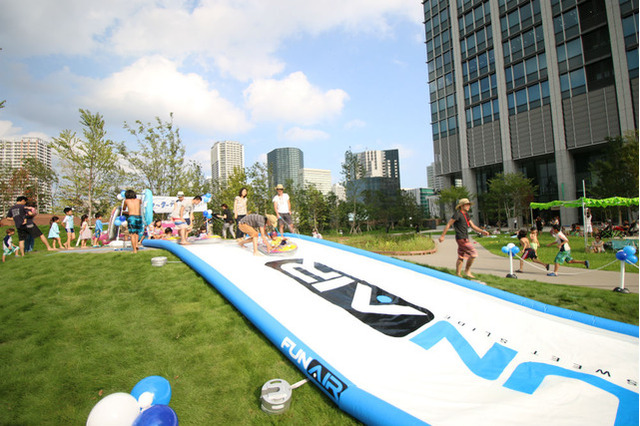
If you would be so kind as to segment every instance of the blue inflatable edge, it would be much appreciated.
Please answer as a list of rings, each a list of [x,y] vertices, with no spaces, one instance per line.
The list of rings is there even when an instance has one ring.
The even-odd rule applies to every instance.
[[[292,333],[212,266],[180,245],[166,240],[144,240],[143,246],[164,249],[174,254],[211,284],[216,290],[232,304],[299,369],[322,391],[344,411],[366,424],[375,425],[422,425],[426,423],[356,386],[319,356],[301,340]],[[329,371],[347,385],[347,389],[337,398],[326,390],[309,373],[299,361],[293,358],[288,348],[282,348],[282,342],[286,337],[296,342],[296,348],[302,348],[305,353],[322,364]]]
[[[426,267],[383,255],[325,240],[314,238],[304,235],[286,233],[285,236],[310,241],[364,256],[430,276],[498,298],[512,303],[555,316],[571,320],[599,328],[635,337],[639,337],[639,327],[634,325],[620,322],[550,305],[494,288]]]

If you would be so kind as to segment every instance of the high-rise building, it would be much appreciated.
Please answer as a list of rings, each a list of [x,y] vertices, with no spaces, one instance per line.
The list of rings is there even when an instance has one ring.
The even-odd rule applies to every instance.
[[[215,143],[211,149],[211,157],[212,177],[213,181],[226,182],[236,169],[237,168],[244,169],[244,146],[238,142],[230,141],[219,141]]]
[[[19,138],[7,139],[0,140],[0,165],[5,172],[22,167],[24,159],[33,158],[38,160],[49,168],[52,168],[52,150],[47,141],[37,137],[23,137]],[[41,185],[39,193],[46,195],[46,200],[43,204],[40,200],[34,200],[39,202],[38,209],[41,211],[48,211],[51,206],[52,188],[50,183],[46,183],[43,191]],[[13,202],[17,196],[24,195],[21,189],[17,189],[11,194],[3,194],[2,201]]]
[[[411,189],[403,189],[404,192],[409,194],[413,196],[422,213],[422,219],[431,217],[429,198],[435,196],[435,191],[431,188],[413,188]]]
[[[436,176],[435,169],[435,163],[430,164],[432,165],[427,166],[427,187],[433,189],[437,191],[444,189],[443,178],[439,176]]]
[[[444,178],[448,187],[458,178],[473,193],[487,192],[487,180],[499,172],[522,172],[539,187],[538,201],[576,199],[581,193],[581,180],[590,181],[589,164],[606,150],[606,137],[619,135],[638,128],[638,0],[456,0],[424,0],[423,4],[436,175]],[[563,223],[577,221],[576,209],[563,209]]]
[[[362,175],[356,182],[358,183],[348,182],[347,185],[354,185],[358,197],[365,191],[375,192],[380,191],[390,198],[395,197],[400,188],[399,157],[397,148],[392,150],[387,150],[367,151],[353,154],[361,166]]]
[[[267,154],[267,160],[269,183],[271,188],[278,184],[287,185],[289,181],[293,186],[298,187],[302,185],[303,181],[302,171],[304,167],[304,158],[303,153],[300,149],[291,147],[285,148],[278,148],[271,151]]]
[[[325,195],[331,192],[331,170],[303,168],[302,172],[304,185],[306,187],[313,186],[323,194]]]

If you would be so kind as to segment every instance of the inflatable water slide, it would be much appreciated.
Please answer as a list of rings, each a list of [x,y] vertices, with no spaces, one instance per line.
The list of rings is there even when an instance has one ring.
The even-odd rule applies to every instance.
[[[333,243],[297,235],[287,235],[298,249],[285,254],[254,256],[251,250],[225,241],[183,246],[164,240],[145,240],[145,245],[171,251],[203,277],[252,322],[295,365],[340,408],[366,424],[394,425],[409,424],[452,425],[638,425],[638,327],[550,306],[420,266]]]

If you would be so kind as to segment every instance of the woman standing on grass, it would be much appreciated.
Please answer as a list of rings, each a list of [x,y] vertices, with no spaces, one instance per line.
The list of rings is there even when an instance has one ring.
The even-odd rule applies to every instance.
[[[247,197],[248,191],[246,187],[240,189],[238,196],[235,197],[234,202],[234,217],[236,221],[237,229],[237,238],[240,238],[244,236],[244,234],[239,228],[239,223],[247,214]]]

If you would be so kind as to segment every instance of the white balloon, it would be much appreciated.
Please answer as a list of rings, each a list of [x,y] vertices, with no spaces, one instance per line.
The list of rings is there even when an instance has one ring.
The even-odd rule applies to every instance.
[[[148,392],[144,392],[139,396],[138,400],[138,404],[141,410],[144,410],[150,407],[153,403],[154,397],[154,393],[150,392],[146,391]]]
[[[516,246],[515,245],[514,243],[509,243],[508,245],[507,243],[507,248],[510,249]]]
[[[122,200],[125,198],[120,194],[118,194],[117,197],[117,199],[121,201]]]
[[[105,397],[96,404],[91,411],[88,417],[86,426],[106,426],[131,425],[139,415],[140,411],[137,400],[130,394],[122,392],[118,392]]]

